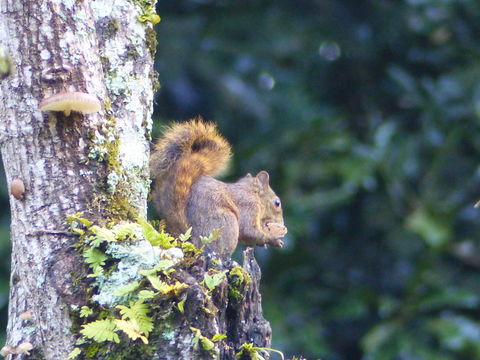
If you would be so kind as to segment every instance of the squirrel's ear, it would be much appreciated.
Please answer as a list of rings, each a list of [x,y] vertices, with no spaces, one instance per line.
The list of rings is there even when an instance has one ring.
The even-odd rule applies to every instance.
[[[264,185],[268,185],[269,183],[269,174],[265,171],[261,170],[256,176],[256,177],[260,182],[260,183]]]
[[[245,177],[250,178],[252,177],[251,173],[247,173]]]

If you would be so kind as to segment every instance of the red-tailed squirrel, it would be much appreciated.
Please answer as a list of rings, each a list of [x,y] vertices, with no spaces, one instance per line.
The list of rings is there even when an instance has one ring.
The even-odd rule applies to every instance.
[[[152,191],[154,205],[166,223],[167,230],[173,235],[177,235],[192,227],[192,241],[199,247],[199,236],[208,236],[216,229],[220,230],[220,236],[206,247],[222,257],[229,257],[236,248],[237,244],[283,246],[282,238],[288,231],[284,225],[280,199],[269,186],[269,174],[265,171],[260,171],[255,177],[249,174],[234,183],[224,183],[212,177],[224,170],[231,155],[230,144],[218,133],[214,124],[205,122],[199,118],[181,123],[176,123],[167,128],[157,143],[150,161],[150,170],[154,186]]]

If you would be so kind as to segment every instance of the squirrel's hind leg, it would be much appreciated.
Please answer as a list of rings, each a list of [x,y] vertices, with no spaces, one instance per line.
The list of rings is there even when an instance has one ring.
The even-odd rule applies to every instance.
[[[233,212],[222,210],[217,211],[215,210],[205,214],[196,214],[189,219],[192,229],[193,241],[197,246],[201,246],[199,239],[200,236],[209,236],[216,230],[220,231],[218,238],[206,246],[207,251],[213,251],[223,258],[230,257],[237,247],[239,234],[239,226],[237,218]]]

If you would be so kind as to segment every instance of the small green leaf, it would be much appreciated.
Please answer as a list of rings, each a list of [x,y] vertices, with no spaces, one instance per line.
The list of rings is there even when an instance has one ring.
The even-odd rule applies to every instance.
[[[211,291],[222,282],[225,278],[226,272],[228,271],[222,271],[211,275],[210,276],[207,272],[204,276],[204,283],[207,288]]]
[[[194,334],[194,338],[192,341],[194,345],[198,344],[198,342],[200,342],[202,346],[203,349],[208,351],[213,349],[215,345],[211,340],[206,337],[202,335],[200,330],[196,328],[190,326],[190,330],[195,333]]]
[[[425,243],[433,248],[439,248],[445,245],[450,241],[451,235],[451,223],[443,217],[432,212],[422,208],[418,208],[411,214],[407,217],[406,226],[409,230],[419,235],[425,242]]]
[[[86,338],[82,337],[80,337],[80,339],[79,337],[75,343],[75,345],[82,345],[87,343],[89,341]]]
[[[201,331],[199,329],[192,327],[190,327],[190,329],[194,334],[194,338],[192,339],[192,343],[195,345],[197,345],[201,336]]]
[[[182,300],[177,303],[177,307],[180,312],[180,313],[184,314],[184,309],[185,299]]]
[[[184,242],[190,239],[191,238],[191,234],[192,228],[191,226],[185,233],[180,235],[178,238],[181,242]]]
[[[81,310],[79,315],[81,318],[91,316],[89,315],[93,314],[93,310],[87,306],[82,306]]]
[[[138,218],[137,221],[141,226],[142,228],[143,234],[146,240],[150,242],[150,243],[155,242],[157,237],[159,236],[159,232],[147,221],[141,218]]]
[[[84,235],[85,233],[85,231],[79,228],[76,228],[74,227],[70,229],[72,230],[72,231],[80,235]]]
[[[201,335],[200,339],[202,346],[203,349],[207,351],[208,351],[212,350],[215,346],[214,342],[206,337],[202,336]]]
[[[142,218],[138,218],[137,221],[142,226],[143,234],[146,240],[150,242],[154,246],[159,246],[163,248],[169,248],[174,246],[174,241],[175,239],[168,234],[163,231],[159,232],[148,222]]]
[[[251,343],[245,343],[240,346],[240,351],[236,353],[236,357],[239,358],[243,355],[245,355],[244,352],[247,352],[250,358],[250,359],[257,360],[264,360],[264,357],[260,355],[260,351],[261,352],[268,355],[268,351],[272,351],[280,355],[281,359],[284,360],[284,356],[282,352],[278,350],[270,348],[262,347],[256,347]]]
[[[162,294],[167,295],[175,295],[179,293],[184,289],[188,287],[188,285],[184,283],[177,281],[173,284],[169,284],[161,280],[156,276],[147,276],[147,278],[150,282],[152,286]]]
[[[66,222],[69,224],[71,224],[76,221],[82,224],[88,228],[89,227],[93,224],[92,222],[87,219],[81,217],[82,214],[83,216],[83,212],[78,212],[71,215],[67,216]]]
[[[187,252],[191,252],[195,253],[199,250],[198,249],[193,243],[189,242],[185,242],[181,244],[182,251],[185,253]]]
[[[71,360],[77,358],[81,353],[81,349],[77,347],[75,347],[68,355],[66,359],[67,360]]]
[[[156,245],[166,249],[173,247],[175,244],[174,245],[175,238],[174,238],[167,233],[162,231],[160,234],[160,235],[157,240],[157,243],[153,244],[152,242],[152,245]]]
[[[216,334],[212,337],[212,341],[216,342],[224,339],[228,337],[227,336],[226,334]]]
[[[157,276],[147,276],[147,278],[150,282],[154,289],[155,288],[157,290],[163,289],[164,287],[168,285],[168,284],[163,281]]]
[[[217,240],[221,233],[221,229],[216,229],[212,231],[211,235],[207,237],[203,236],[200,236],[200,238],[202,245],[206,245],[216,240]]]

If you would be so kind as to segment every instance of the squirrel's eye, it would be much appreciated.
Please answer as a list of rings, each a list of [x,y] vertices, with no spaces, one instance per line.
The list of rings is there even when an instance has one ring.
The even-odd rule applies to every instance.
[[[274,201],[275,208],[276,207],[280,207],[281,204],[280,199],[276,198]]]

